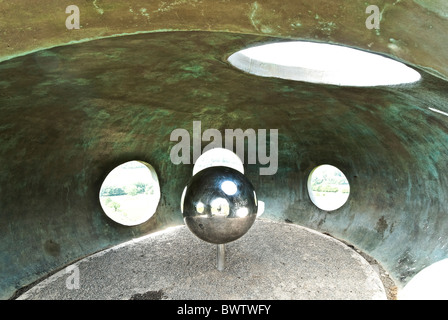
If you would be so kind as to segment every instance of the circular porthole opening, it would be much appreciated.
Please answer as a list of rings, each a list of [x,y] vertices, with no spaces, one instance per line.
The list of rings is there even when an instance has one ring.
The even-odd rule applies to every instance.
[[[130,161],[120,165],[112,170],[105,179],[101,187],[99,195],[99,199],[103,210],[107,216],[116,222],[128,226],[134,226],[145,222],[152,217],[156,210],[161,196],[159,183],[157,175],[153,167],[148,163],[141,161]]]
[[[415,275],[404,287],[398,294],[398,300],[448,300],[448,259],[443,259],[426,267]]]
[[[223,148],[213,148],[203,153],[196,161],[193,168],[193,175],[204,169],[214,166],[222,166],[229,167],[238,171],[244,174],[244,166],[242,160],[233,152],[227,149]]]
[[[312,202],[319,208],[326,211],[331,211],[341,208],[346,202],[350,193],[350,185],[344,174],[337,168],[331,165],[325,164],[326,165],[321,165],[312,170],[309,176],[307,184],[309,196]]]
[[[245,72],[259,76],[279,78],[314,83],[344,86],[359,86],[364,87],[386,85],[396,85],[416,82],[421,79],[420,73],[401,62],[378,54],[339,45],[302,41],[289,41],[276,43],[265,44],[241,50],[231,55],[228,60],[231,65]]]

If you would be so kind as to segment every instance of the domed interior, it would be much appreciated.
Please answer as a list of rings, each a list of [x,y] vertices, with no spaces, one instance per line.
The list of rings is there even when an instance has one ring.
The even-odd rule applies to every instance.
[[[26,3],[0,2],[0,28],[3,32],[0,42],[0,186],[1,190],[0,205],[0,298],[12,298],[18,290],[80,258],[140,236],[184,223],[179,204],[183,190],[192,173],[193,162],[220,132],[224,148],[226,130],[254,130],[257,149],[248,138],[244,145],[244,171],[265,206],[263,218],[290,222],[329,234],[358,248],[378,260],[401,289],[424,267],[448,257],[448,116],[448,50],[447,46],[448,6],[444,1],[375,1],[381,12],[377,28],[367,28],[371,16],[364,1],[286,0],[281,2],[236,0],[228,1],[85,1],[79,4],[80,29],[66,29],[66,5],[54,0],[38,0],[31,8]],[[383,55],[404,63],[421,74],[419,82],[394,86],[350,87],[258,76],[243,72],[229,64],[228,57],[242,49],[289,40],[302,40],[341,45]],[[126,227],[113,221],[103,211],[98,197],[103,180],[115,167],[132,160],[142,161],[152,166],[157,174],[161,196],[156,211],[145,223]],[[325,211],[315,206],[309,197],[307,185],[309,174],[321,164],[331,164],[343,172],[350,186],[350,194],[346,203],[337,210]],[[189,133],[188,161],[175,163],[171,152],[180,142],[170,137],[177,128]]]

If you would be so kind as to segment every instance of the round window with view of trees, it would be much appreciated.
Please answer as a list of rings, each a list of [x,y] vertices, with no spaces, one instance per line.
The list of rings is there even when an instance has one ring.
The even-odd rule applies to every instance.
[[[130,161],[118,166],[109,173],[102,184],[99,195],[100,203],[106,215],[117,223],[128,226],[134,226],[145,222],[152,217],[156,210],[161,196],[159,183],[157,175],[153,167],[148,163],[141,161]]]
[[[324,164],[317,167],[310,173],[308,180],[308,190],[310,198],[315,205],[319,208],[326,211],[333,211],[343,206],[346,202],[350,193],[350,185],[344,174],[337,168],[331,165]]]

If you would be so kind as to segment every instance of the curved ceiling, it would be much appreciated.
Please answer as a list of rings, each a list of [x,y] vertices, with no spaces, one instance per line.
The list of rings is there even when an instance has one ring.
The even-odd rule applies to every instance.
[[[266,206],[264,216],[273,220],[290,221],[322,231],[351,243],[380,261],[401,287],[421,269],[448,256],[446,209],[448,205],[448,116],[447,56],[446,43],[447,11],[441,1],[379,1],[378,6],[383,9],[380,31],[366,29],[365,2],[355,1],[342,5],[329,1],[284,1],[281,5],[268,2],[222,1],[207,2],[195,1],[117,1],[112,4],[101,1],[87,1],[79,4],[82,29],[67,31],[65,7],[56,1],[41,1],[33,6],[0,2],[0,30],[4,30],[1,40],[0,87],[0,162],[1,210],[0,237],[1,297],[8,298],[17,290],[81,257],[137,236],[182,222],[179,203],[183,188],[191,175],[192,165],[173,165],[169,155],[174,144],[169,134],[178,127],[192,132],[193,121],[201,121],[202,130],[213,128],[223,131],[228,128],[278,129],[278,171],[272,176],[259,175],[260,164],[245,165],[246,172]],[[424,78],[416,84],[367,88],[351,88],[258,77],[241,72],[228,63],[227,58],[238,50],[259,44],[283,41],[287,38],[304,39],[353,46],[395,57],[417,68]],[[158,173],[162,197],[156,214],[144,224],[131,228],[118,225],[105,216],[98,201],[98,193],[104,178],[115,166],[130,160],[147,161]],[[306,187],[307,176],[316,166],[324,163],[333,164],[343,171],[350,183],[350,198],[342,208],[330,213],[317,209],[309,199]],[[24,13],[20,20],[12,12]]]
[[[114,1],[113,4],[102,0],[91,0],[73,4],[79,6],[80,29],[67,30],[66,19],[70,16],[66,12],[67,4],[56,0],[41,0],[30,5],[24,2],[0,2],[1,19],[0,28],[3,32],[0,42],[0,60],[53,46],[106,37],[144,32],[157,32],[183,30],[216,31],[253,34],[345,44],[345,45],[383,53],[422,67],[446,79],[448,74],[448,58],[446,54],[448,48],[446,32],[448,5],[442,0],[387,1],[389,0],[375,1],[380,13],[379,29],[367,29],[366,21],[372,13],[365,13],[369,4],[360,0],[347,2],[343,4],[326,0],[287,0],[280,3],[265,0],[257,1],[236,0],[218,1],[184,0],[163,1],[151,0]],[[442,53],[435,56],[435,52]]]

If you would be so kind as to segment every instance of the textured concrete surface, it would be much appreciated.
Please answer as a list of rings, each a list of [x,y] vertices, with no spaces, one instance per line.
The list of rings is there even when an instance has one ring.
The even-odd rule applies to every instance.
[[[338,240],[303,227],[286,223],[278,223],[262,219],[258,219],[246,235],[239,239],[226,245],[226,268],[221,272],[216,269],[216,246],[199,240],[184,226],[179,226],[131,241],[93,255],[65,268],[36,285],[21,295],[18,299],[184,299],[230,300],[237,299],[323,299],[334,300],[361,299],[386,299],[385,289],[378,275],[369,263],[355,251]],[[79,288],[74,288],[75,267],[79,276]]]

